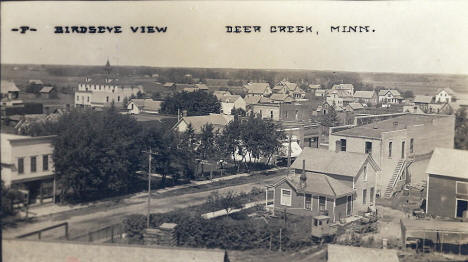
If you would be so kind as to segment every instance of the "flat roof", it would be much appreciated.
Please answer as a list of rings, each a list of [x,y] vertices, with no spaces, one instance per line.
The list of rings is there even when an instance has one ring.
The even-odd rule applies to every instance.
[[[34,261],[62,262],[65,261],[83,261],[94,262],[107,261],[120,262],[135,261],[148,262],[152,261],[167,262],[183,262],[190,261],[194,262],[209,261],[223,261],[224,255],[224,251],[215,249],[200,249],[178,248],[155,246],[128,245],[108,244],[87,243],[73,242],[56,242],[23,240],[6,240],[2,240],[3,250],[3,257],[5,261],[25,262]]]
[[[407,114],[400,116],[364,125],[336,132],[331,135],[361,137],[376,138],[380,139],[382,133],[393,131],[402,130],[407,129],[408,126],[411,126],[429,123],[435,119],[445,117],[445,116],[440,115],[411,114]]]

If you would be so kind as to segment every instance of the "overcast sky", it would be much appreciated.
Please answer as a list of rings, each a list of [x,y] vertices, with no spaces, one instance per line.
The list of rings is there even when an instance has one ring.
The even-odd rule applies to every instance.
[[[442,2],[382,2],[264,2],[174,2],[99,2],[12,2],[2,3],[1,14],[1,63],[10,63],[103,65],[108,57],[113,65],[136,65],[181,67],[209,67],[332,70],[379,72],[468,74],[468,3],[460,1]],[[55,25],[122,25],[123,34],[58,35],[53,33]],[[269,33],[270,25],[312,25],[315,33]],[[375,33],[330,33],[330,25],[370,25]],[[262,25],[262,33],[238,34],[229,34],[225,32],[225,25]],[[129,30],[131,25],[168,26],[166,34],[134,34]],[[29,32],[23,35],[10,29],[25,24],[37,28],[38,32]]]

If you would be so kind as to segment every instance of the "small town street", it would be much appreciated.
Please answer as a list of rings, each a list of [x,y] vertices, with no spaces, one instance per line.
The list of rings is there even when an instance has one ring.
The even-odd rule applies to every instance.
[[[21,223],[14,227],[5,227],[3,230],[3,238],[13,238],[19,235],[41,229],[46,227],[64,222],[69,222],[69,233],[71,237],[95,230],[105,226],[118,223],[125,217],[132,214],[146,214],[147,206],[147,198],[141,194],[140,195],[126,198],[121,200],[113,206],[93,207],[81,209],[76,212],[72,211],[49,216],[39,217],[33,222],[29,223]],[[258,180],[238,185],[206,190],[200,189],[201,192],[197,192],[184,194],[183,189],[180,193],[173,196],[161,197],[154,193],[151,202],[151,213],[163,213],[182,208],[202,204],[212,192],[217,191],[221,194],[231,191],[238,192],[250,192],[254,187],[261,188],[276,181],[281,175],[277,172],[267,176],[258,176]],[[58,228],[47,232],[43,232],[42,239],[53,239],[63,235],[63,228]],[[35,239],[35,236],[30,237]]]

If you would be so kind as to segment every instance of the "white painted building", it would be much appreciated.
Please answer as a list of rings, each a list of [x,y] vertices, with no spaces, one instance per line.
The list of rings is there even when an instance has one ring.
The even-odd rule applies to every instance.
[[[33,137],[1,133],[1,177],[6,187],[24,189],[36,192],[32,194],[37,196],[45,185],[48,184],[49,188],[52,184],[54,171],[54,164],[52,159],[53,149],[52,141],[55,136],[47,136]]]
[[[438,103],[450,103],[454,97],[455,96],[455,92],[452,89],[448,88],[441,88],[443,89],[438,89],[435,96],[435,102]]]

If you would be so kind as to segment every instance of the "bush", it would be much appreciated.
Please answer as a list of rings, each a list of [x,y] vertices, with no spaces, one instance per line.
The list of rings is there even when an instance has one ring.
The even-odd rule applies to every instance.
[[[127,217],[122,221],[123,227],[124,232],[126,233],[130,241],[138,241],[143,239],[143,233],[146,227],[146,216],[139,214],[134,214]]]

